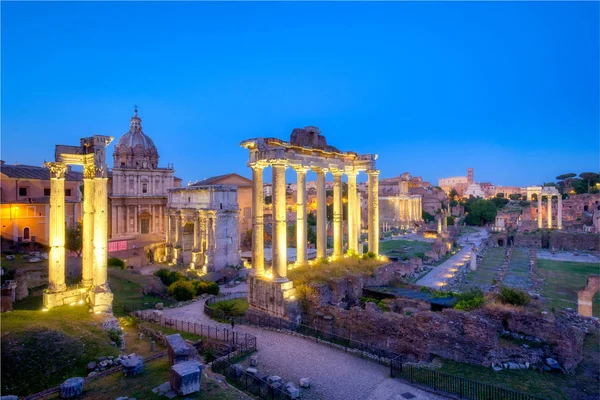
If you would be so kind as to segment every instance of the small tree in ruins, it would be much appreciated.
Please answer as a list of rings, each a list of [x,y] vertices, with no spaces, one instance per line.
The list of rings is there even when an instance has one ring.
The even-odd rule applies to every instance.
[[[77,222],[75,226],[67,229],[65,233],[66,239],[65,247],[70,251],[76,252],[78,258],[81,256],[82,246],[82,227],[81,223]]]

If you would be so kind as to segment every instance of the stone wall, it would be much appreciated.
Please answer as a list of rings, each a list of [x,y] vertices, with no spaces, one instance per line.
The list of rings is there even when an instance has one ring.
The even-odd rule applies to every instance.
[[[528,234],[519,232],[514,235],[514,245],[517,247],[521,247],[542,248],[542,242],[541,233],[532,233]]]
[[[48,268],[46,264],[45,266],[20,269],[15,272],[15,280],[17,284],[16,291],[16,299],[17,301],[21,300],[29,295],[29,288],[39,287],[48,284]]]
[[[553,231],[550,235],[550,246],[560,250],[592,250],[596,251],[600,250],[600,234],[596,233],[576,233]]]

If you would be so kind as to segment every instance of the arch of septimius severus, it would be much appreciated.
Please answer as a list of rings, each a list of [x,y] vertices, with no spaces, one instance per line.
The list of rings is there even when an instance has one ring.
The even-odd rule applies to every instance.
[[[292,167],[297,173],[296,226],[297,264],[306,264],[307,226],[306,195],[306,171],[315,171],[317,176],[317,258],[327,258],[326,173],[332,173],[334,182],[333,197],[333,259],[343,256],[342,206],[342,175],[346,173],[348,180],[348,250],[357,252],[360,233],[360,222],[357,217],[359,207],[356,176],[363,171],[367,173],[369,198],[368,215],[368,250],[378,255],[379,241],[378,172],[375,163],[377,155],[373,154],[360,155],[354,152],[343,152],[329,145],[316,127],[293,129],[289,142],[274,138],[259,138],[244,140],[241,145],[249,150],[248,166],[252,168],[253,177],[252,232],[252,271],[249,280],[249,302],[251,310],[293,319],[294,290],[293,283],[287,279],[287,239],[285,170]],[[269,165],[272,169],[272,187],[273,221],[272,244],[272,267],[270,271],[266,270],[264,262],[263,187],[263,169]]]
[[[49,227],[49,281],[48,290],[43,293],[43,305],[47,308],[80,302],[85,297],[93,312],[111,312],[113,296],[108,285],[107,276],[108,207],[108,194],[107,189],[108,171],[106,163],[106,148],[114,138],[108,136],[94,135],[93,137],[81,138],[79,146],[56,145],[55,162],[48,162],[44,164],[50,170],[51,184]],[[65,281],[65,208],[64,183],[67,165],[82,165],[84,170],[84,183],[82,249],[82,276],[81,287],[67,288]]]
[[[557,209],[556,228],[560,230],[562,229],[562,196],[555,187],[549,186],[532,186],[527,188],[527,199],[531,201],[533,200],[532,196],[535,194],[537,197],[537,208],[538,212],[537,216],[538,220],[538,228],[543,229],[542,200],[543,196],[547,198],[547,229],[553,229],[552,216],[552,199],[555,195],[558,200]]]

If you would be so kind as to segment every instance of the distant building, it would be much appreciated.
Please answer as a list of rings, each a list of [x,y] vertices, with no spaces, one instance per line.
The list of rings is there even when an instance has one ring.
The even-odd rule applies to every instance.
[[[143,132],[140,118],[136,108],[134,114],[130,121],[130,129],[119,140],[113,153],[114,163],[111,178],[109,182],[109,199],[110,205],[109,228],[110,238],[134,238],[141,234],[154,234],[163,237],[166,227],[167,189],[181,186],[181,179],[175,177],[172,164],[165,168],[159,167],[159,154],[151,138]]]
[[[486,194],[482,188],[479,184],[473,183],[475,184],[470,184],[465,191],[463,195],[464,197],[468,197],[472,196],[475,197],[486,198]]]
[[[17,242],[36,242],[47,245],[49,234],[50,180],[50,173],[47,168],[27,165],[8,165],[0,160],[0,185],[2,237]],[[68,228],[82,219],[82,194],[79,187],[83,185],[83,174],[72,170],[68,167],[65,179],[65,220]]]

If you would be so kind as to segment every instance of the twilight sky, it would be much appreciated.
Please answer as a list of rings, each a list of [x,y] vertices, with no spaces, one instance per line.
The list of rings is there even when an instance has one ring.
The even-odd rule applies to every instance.
[[[80,137],[101,134],[118,138],[127,131],[134,104],[138,104],[144,130],[158,146],[161,167],[174,162],[177,175],[187,182],[233,171],[250,177],[246,150],[238,146],[241,140],[261,136],[288,139],[293,127],[318,126],[331,144],[343,150],[379,154],[378,165],[383,179],[408,171],[436,184],[439,177],[465,175],[468,167],[475,169],[475,180],[510,185],[539,184],[565,172],[599,171],[599,107],[599,2],[445,2],[328,3],[90,2],[1,2],[1,158],[8,163],[40,165],[53,157],[55,144],[78,144]],[[109,146],[109,163],[112,167],[113,145]],[[265,181],[270,181],[270,170],[265,171]]]

